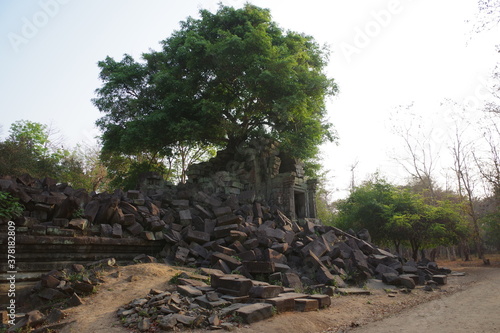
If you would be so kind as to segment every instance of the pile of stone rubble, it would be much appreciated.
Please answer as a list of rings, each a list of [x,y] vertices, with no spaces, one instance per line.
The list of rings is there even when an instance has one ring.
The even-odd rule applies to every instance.
[[[186,328],[229,329],[240,324],[250,324],[273,316],[276,312],[289,311],[311,311],[330,306],[331,302],[330,296],[317,294],[313,295],[295,292],[293,289],[249,279],[237,274],[224,274],[219,270],[202,268],[201,273],[210,280],[210,284],[193,278],[179,276],[175,278],[177,285],[175,289],[169,291],[153,290],[143,298],[136,299],[118,310],[117,314],[124,326],[130,328],[135,328],[145,332],[155,325],[164,330],[170,330]]]
[[[41,181],[25,176],[14,179],[7,177],[0,179],[0,189],[18,197],[25,208],[24,216],[16,220],[17,232],[41,236],[46,235],[70,236],[87,235],[118,238],[129,237],[140,237],[147,240],[165,242],[164,248],[157,257],[171,263],[200,268],[210,279],[210,286],[184,279],[174,291],[153,291],[144,298],[133,301],[118,312],[125,325],[145,331],[151,325],[159,325],[165,329],[182,326],[219,328],[224,318],[231,316],[248,324],[269,317],[275,311],[299,310],[304,311],[329,306],[329,297],[335,288],[345,288],[347,283],[359,284],[373,277],[382,279],[385,283],[410,288],[420,285],[446,284],[446,270],[438,268],[435,263],[406,261],[370,243],[367,233],[346,233],[332,226],[326,226],[314,219],[291,220],[276,207],[257,201],[254,191],[244,191],[239,194],[209,194],[188,188],[176,189],[175,193],[148,196],[139,191],[117,191],[113,193],[89,194],[48,178]],[[57,298],[60,293],[69,295],[65,288],[73,289],[75,295],[88,290],[79,290],[79,285],[63,285],[65,280],[50,273],[45,282],[48,288],[37,290],[37,297]],[[312,296],[302,293],[307,289],[319,291],[322,295]]]

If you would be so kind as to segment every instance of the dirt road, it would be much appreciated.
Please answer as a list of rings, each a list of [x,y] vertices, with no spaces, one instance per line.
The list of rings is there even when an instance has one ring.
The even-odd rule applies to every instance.
[[[464,277],[449,277],[448,284],[439,292],[426,292],[421,289],[415,289],[409,294],[398,293],[395,297],[389,297],[384,290],[373,290],[372,295],[362,296],[335,296],[332,300],[332,307],[324,310],[304,313],[290,312],[282,313],[267,320],[249,325],[243,325],[235,330],[239,333],[259,333],[266,332],[289,333],[301,332],[320,333],[347,332],[352,333],[375,332],[500,332],[500,263],[491,268],[479,267],[463,267],[468,274]],[[130,266],[119,267],[120,276],[116,278],[110,276],[105,278],[108,282],[99,287],[99,292],[86,299],[84,305],[67,310],[68,315],[67,322],[73,322],[62,329],[60,333],[130,333],[130,330],[124,328],[116,316],[116,309],[136,298],[145,296],[151,288],[163,289],[167,287],[168,281],[179,270],[169,266],[157,264],[141,264]],[[199,330],[187,331],[192,332],[207,332]],[[350,327],[362,325],[354,330]],[[131,280],[130,276],[137,277]]]
[[[376,333],[403,332],[407,333],[416,332],[438,332],[442,333],[453,332],[500,332],[500,268],[483,269],[480,273],[479,280],[468,288],[450,296],[437,299],[406,310],[400,314],[348,331],[350,333]]]

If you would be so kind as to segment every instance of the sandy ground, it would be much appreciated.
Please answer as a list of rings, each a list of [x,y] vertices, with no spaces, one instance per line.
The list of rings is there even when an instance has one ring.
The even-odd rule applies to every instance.
[[[492,267],[484,267],[478,261],[465,264],[458,261],[445,264],[454,270],[466,272],[466,276],[461,277],[449,276],[447,285],[439,291],[427,292],[418,288],[407,294],[398,292],[394,297],[389,297],[386,291],[379,289],[371,289],[372,295],[360,296],[335,296],[329,309],[304,313],[291,312],[279,314],[267,320],[253,324],[239,327],[235,331],[245,333],[276,332],[290,333],[295,332],[351,332],[355,333],[364,332],[492,332],[500,331],[500,262],[493,262]],[[105,276],[106,282],[99,287],[98,293],[85,299],[85,304],[78,307],[67,310],[68,316],[65,320],[73,322],[61,330],[61,333],[125,333],[131,331],[122,327],[116,315],[116,309],[136,298],[145,296],[151,288],[166,289],[170,278],[179,272],[178,267],[172,267],[161,264],[140,264],[132,266],[118,267],[119,277]],[[197,329],[193,332],[203,332]]]
[[[131,332],[122,327],[116,315],[117,309],[134,299],[143,297],[152,289],[165,289],[170,278],[181,271],[173,267],[162,264],[138,264],[136,265],[119,267],[115,270],[108,272],[108,276],[104,278],[107,283],[100,285],[97,293],[84,299],[85,304],[64,311],[69,315],[66,319],[73,322],[61,330],[61,333],[114,333]],[[119,276],[116,278],[110,276],[118,270]]]

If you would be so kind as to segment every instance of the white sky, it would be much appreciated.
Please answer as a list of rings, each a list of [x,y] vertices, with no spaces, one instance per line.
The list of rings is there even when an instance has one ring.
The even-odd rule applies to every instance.
[[[390,156],[397,149],[396,138],[391,132],[391,115],[398,105],[415,104],[424,117],[442,112],[438,104],[447,97],[459,103],[481,97],[480,89],[491,74],[496,60],[493,45],[499,30],[474,36],[465,20],[474,18],[478,0],[362,0],[358,1],[338,0],[285,1],[281,0],[252,0],[253,4],[270,9],[274,20],[283,28],[312,35],[320,44],[328,44],[332,52],[327,73],[338,82],[340,94],[328,102],[329,117],[340,135],[339,145],[326,145],[322,155],[325,170],[329,170],[330,186],[345,190],[350,184],[350,166],[357,160],[356,180],[360,181],[377,170],[395,180],[401,180],[405,175]],[[120,61],[125,52],[137,59],[150,49],[159,49],[159,42],[167,37],[189,16],[197,17],[200,8],[216,10],[218,0],[149,1],[129,0],[1,0],[0,5],[0,90],[1,138],[7,136],[11,123],[23,119],[51,125],[59,130],[64,137],[66,147],[73,147],[78,143],[91,143],[99,133],[94,124],[101,115],[91,102],[96,88],[100,87],[97,62],[109,55]],[[240,7],[244,1],[226,0],[222,4]],[[336,196],[344,195],[345,191],[340,191]],[[446,121],[436,126],[447,126]]]

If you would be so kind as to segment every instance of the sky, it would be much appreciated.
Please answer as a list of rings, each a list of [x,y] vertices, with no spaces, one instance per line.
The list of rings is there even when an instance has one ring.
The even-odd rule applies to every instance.
[[[328,120],[335,126],[339,136],[338,143],[323,145],[321,154],[323,167],[327,172],[328,186],[335,191],[334,197],[345,197],[352,177],[351,168],[355,163],[354,178],[357,184],[377,171],[394,181],[401,181],[408,174],[396,163],[401,147],[394,130],[401,126],[396,120],[409,117],[404,107],[413,103],[412,113],[424,119],[439,119],[431,125],[445,131],[449,125],[446,112],[440,105],[446,98],[462,105],[479,105],[486,96],[491,74],[498,57],[494,45],[499,43],[499,29],[478,34],[472,33],[472,24],[466,20],[474,20],[478,0],[329,0],[289,1],[279,0],[251,0],[251,4],[270,9],[273,18],[282,28],[311,35],[321,44],[328,46],[331,52],[326,73],[338,83],[339,93],[327,101]],[[95,90],[101,86],[97,62],[109,55],[119,61],[125,53],[139,60],[142,53],[160,49],[160,41],[166,39],[188,16],[197,17],[200,9],[216,10],[219,3],[240,8],[246,1],[234,0],[186,0],[180,1],[140,0],[1,0],[0,5],[0,138],[5,139],[12,123],[19,120],[28,120],[46,124],[59,131],[66,149],[80,144],[92,145],[99,134],[94,122],[103,115],[91,103]]]

